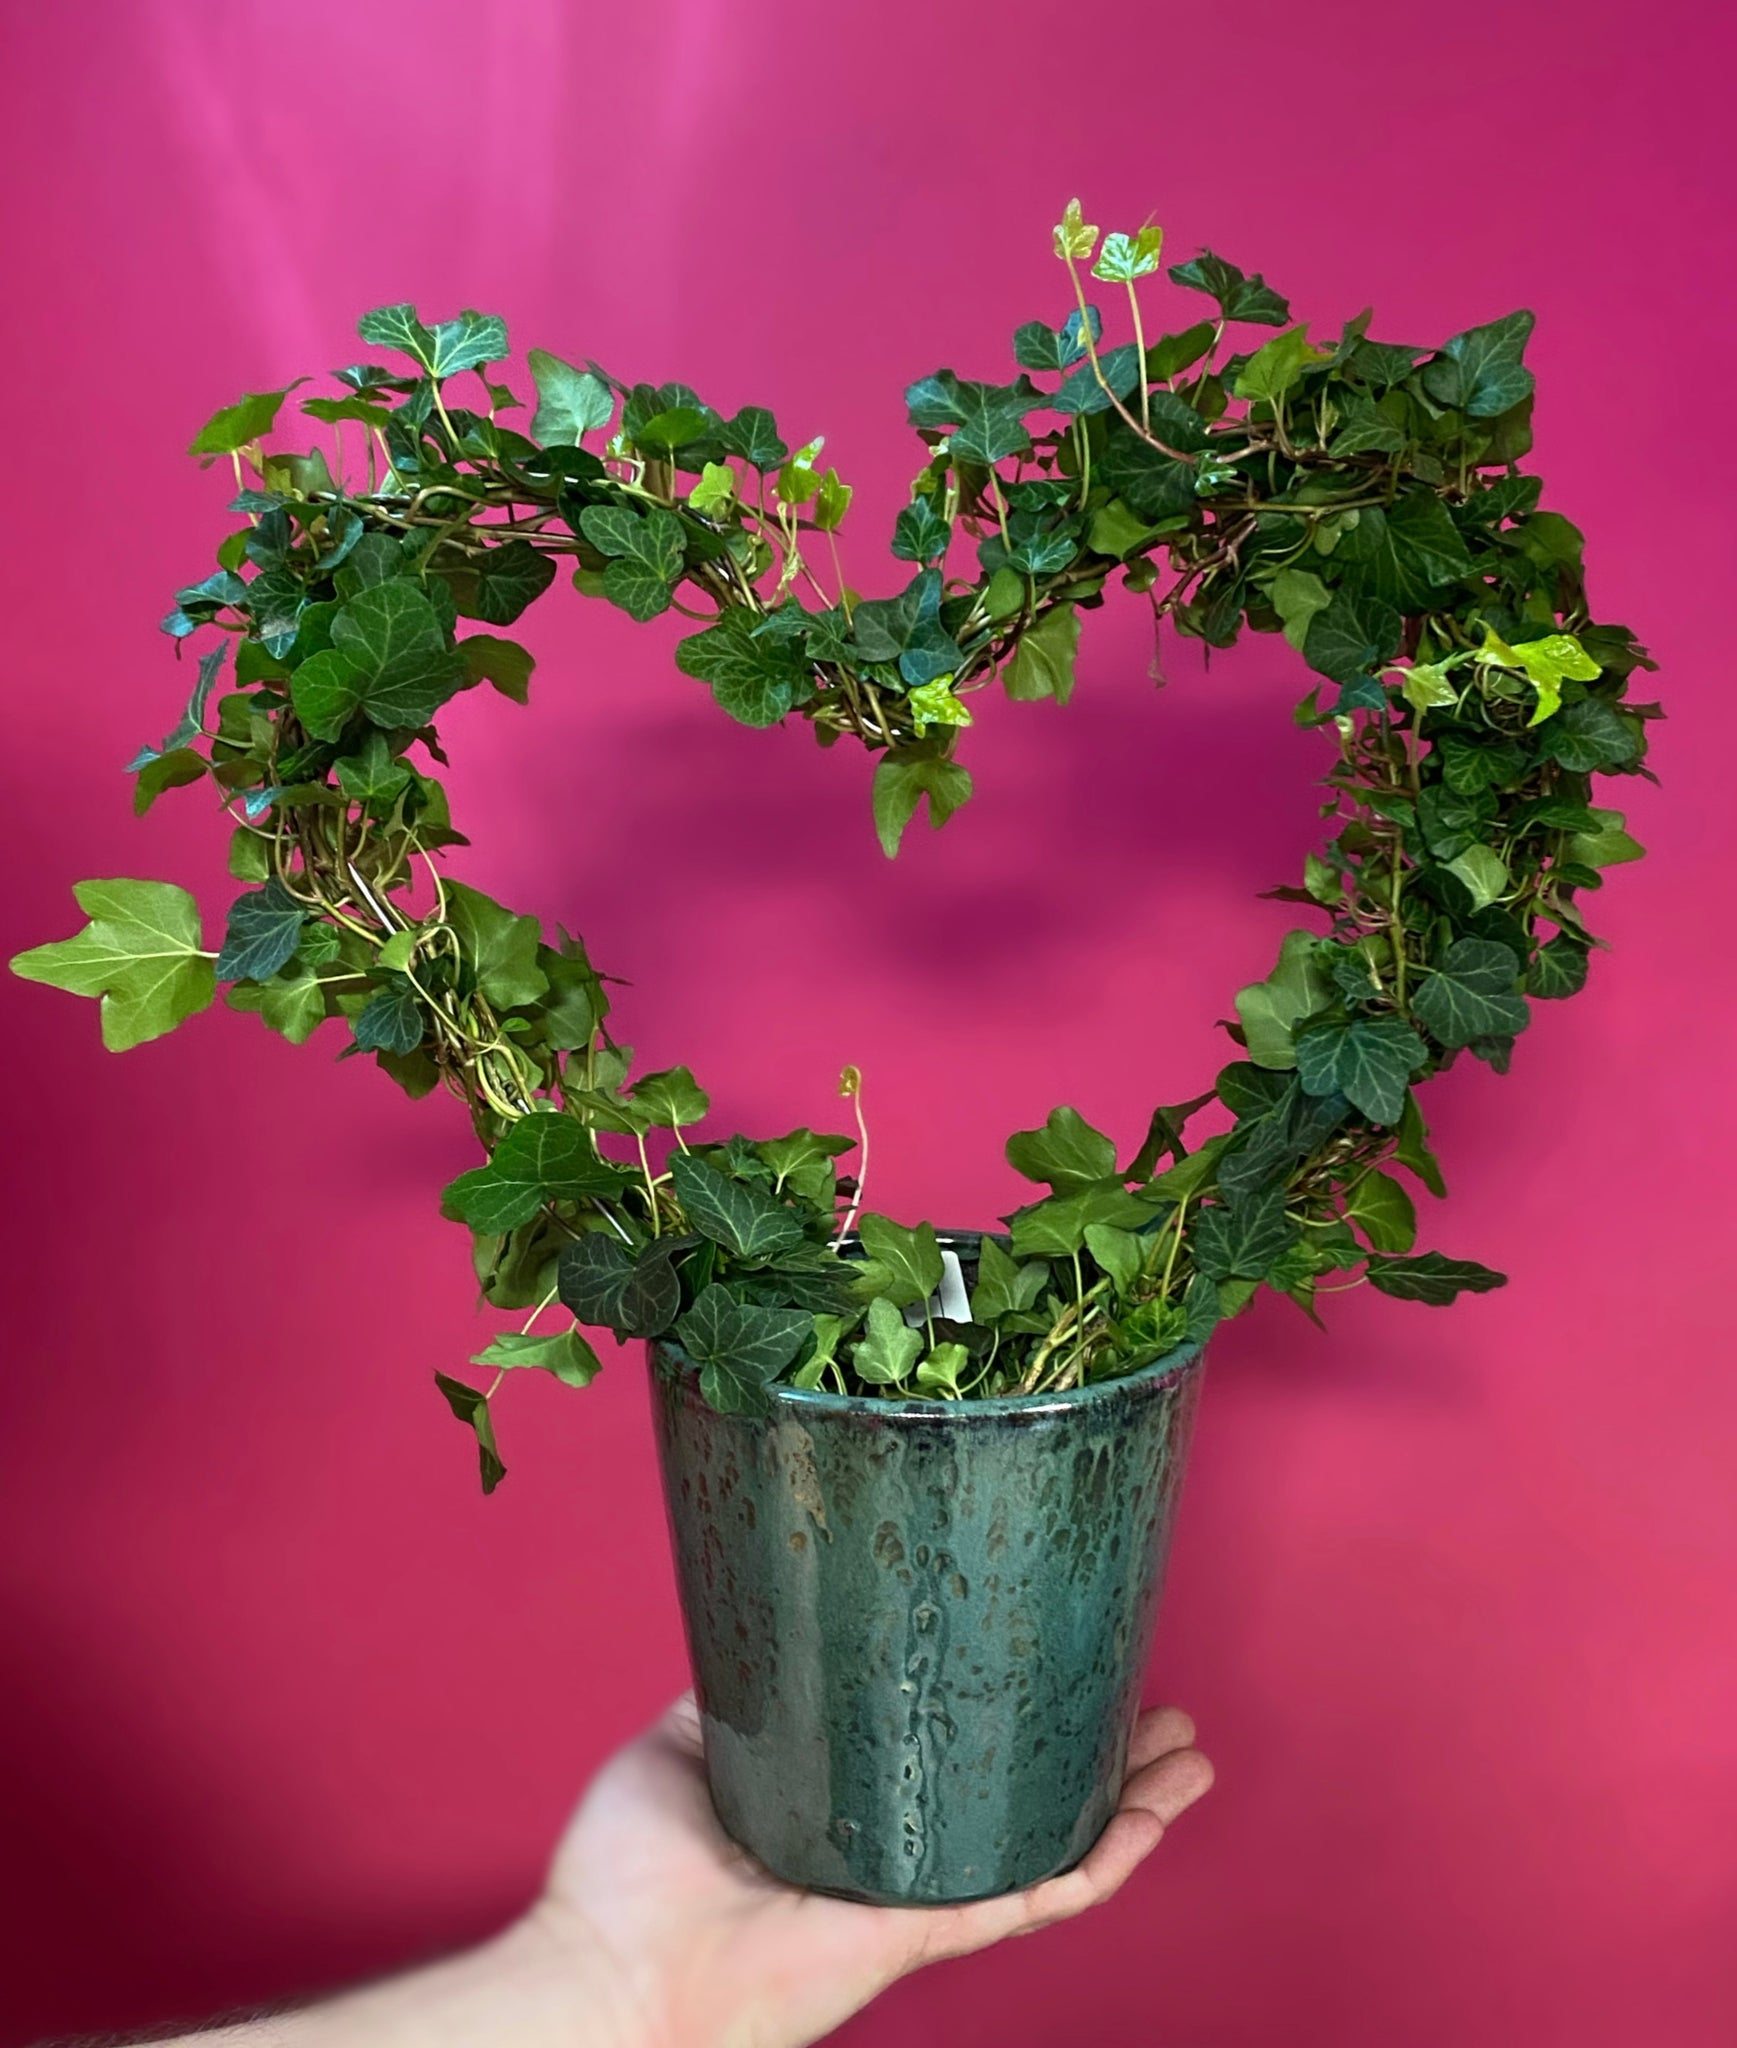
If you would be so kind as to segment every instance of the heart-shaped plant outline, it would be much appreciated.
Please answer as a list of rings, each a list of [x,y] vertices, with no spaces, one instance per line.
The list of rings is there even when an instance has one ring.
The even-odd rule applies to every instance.
[[[1594,774],[1642,773],[1650,706],[1625,701],[1643,649],[1587,612],[1580,536],[1517,465],[1530,446],[1529,313],[1514,313],[1427,349],[1369,341],[1367,311],[1321,348],[1267,283],[1206,252],[1167,273],[1217,313],[1148,344],[1138,284],[1159,270],[1159,230],[1099,237],[1072,202],[1053,236],[1074,303],[1061,326],[1022,325],[1009,386],[938,371],[907,389],[907,413],[930,450],[892,540],[911,577],[893,597],[862,600],[845,585],[835,537],[852,498],[816,438],[793,452],[764,407],[723,417],[683,384],[631,385],[533,349],[530,433],[506,426],[505,323],[471,311],[430,327],[406,304],[365,315],[362,339],[409,357],[410,372],[356,364],[301,412],[331,429],[336,457],[265,451],[290,389],[248,395],[207,422],[192,452],[232,462],[243,525],[163,622],[176,640],[217,629],[181,723],[131,763],[141,812],[165,789],[214,779],[235,819],[230,868],[246,884],[212,953],[188,893],[166,882],[83,882],[84,932],[18,956],[18,973],[101,998],[105,1043],[122,1050],[208,1006],[217,986],[297,1043],[332,1016],[413,1095],[443,1084],[466,1100],[488,1158],[445,1190],[445,1211],[471,1226],[485,1299],[533,1314],[474,1360],[497,1369],[487,1390],[436,1374],[448,1403],[477,1434],[485,1491],[501,1477],[491,1402],[507,1370],[528,1364],[583,1386],[599,1365],[580,1323],[679,1345],[718,1407],[760,1411],[773,1380],[913,1399],[1051,1393],[1186,1353],[1266,1284],[1313,1314],[1323,1275],[1353,1272],[1387,1294],[1436,1304],[1502,1284],[1487,1267],[1414,1250],[1415,1207],[1389,1164],[1444,1194],[1413,1086],[1467,1050],[1503,1072],[1533,999],[1576,993],[1593,943],[1576,898],[1640,848],[1591,795]],[[998,678],[1014,701],[1069,698],[1081,614],[1116,572],[1180,630],[1225,647],[1243,626],[1282,632],[1337,694],[1305,698],[1298,722],[1335,732],[1334,837],[1285,896],[1326,913],[1327,932],[1292,931],[1272,974],[1236,997],[1238,1058],[1195,1100],[1158,1109],[1131,1159],[1069,1108],[1008,1141],[1009,1163],[1048,1190],[981,1245],[968,1302],[932,1228],[859,1217],[868,1135],[856,1070],[845,1070],[858,1133],[687,1144],[709,1104],[686,1067],[638,1077],[607,1031],[608,991],[580,943],[443,876],[434,856],[462,840],[412,747],[443,763],[432,718],[456,692],[484,681],[523,703],[534,659],[498,632],[550,585],[568,555],[579,587],[645,620],[673,609],[699,623],[675,657],[743,725],[806,717],[825,744],[849,733],[876,754],[873,815],[888,855],[921,805],[938,827],[972,794],[957,748],[974,695]],[[1125,290],[1131,340],[1110,348],[1081,271]],[[1213,1103],[1233,1121],[1190,1151],[1185,1126]],[[473,374],[487,411],[449,404],[450,380]],[[1225,353],[1229,327],[1274,327],[1264,346]],[[962,534],[976,543],[977,575],[947,575]],[[558,1296],[575,1319],[551,1335],[534,1327]],[[840,1186],[834,1161],[856,1145],[857,1178]],[[231,686],[208,718],[232,638]]]

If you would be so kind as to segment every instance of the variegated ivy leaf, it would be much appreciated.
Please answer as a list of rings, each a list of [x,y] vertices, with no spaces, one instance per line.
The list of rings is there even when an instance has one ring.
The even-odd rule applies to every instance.
[[[725,463],[707,462],[703,467],[700,477],[690,491],[688,501],[690,508],[702,517],[714,518],[722,515],[736,496],[736,480],[734,471]]]
[[[951,674],[945,674],[909,691],[906,700],[913,714],[917,733],[921,736],[930,724],[951,727],[964,727],[973,723],[972,712],[953,693]]]
[[[1164,230],[1155,224],[1148,223],[1132,236],[1119,233],[1107,234],[1091,274],[1104,281],[1128,283],[1159,269]]]
[[[1055,253],[1059,259],[1082,261],[1090,258],[1097,243],[1099,228],[1084,222],[1080,201],[1076,197],[1068,202],[1061,221],[1053,231]]]
[[[1486,624],[1484,643],[1473,658],[1482,665],[1499,666],[1524,673],[1536,689],[1538,701],[1529,725],[1538,725],[1562,708],[1561,684],[1566,680],[1594,681],[1602,671],[1575,636],[1562,631],[1510,646]]]

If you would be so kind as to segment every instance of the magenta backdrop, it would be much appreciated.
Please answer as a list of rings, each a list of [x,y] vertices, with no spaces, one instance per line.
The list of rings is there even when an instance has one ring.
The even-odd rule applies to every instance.
[[[843,2033],[854,2044],[1730,2045],[1737,1727],[1730,1335],[1729,838],[1730,632],[1705,593],[1730,584],[1730,472],[1713,447],[1731,338],[1729,24],[1703,0],[1507,7],[1003,5],[367,0],[6,8],[8,470],[4,947],[69,931],[76,877],[162,874],[222,901],[222,831],[194,798],[133,821],[119,764],[170,720],[185,687],[154,621],[223,530],[227,481],[181,455],[214,404],[352,355],[355,313],[392,298],[503,311],[517,340],[772,407],[858,484],[852,557],[871,588],[915,452],[899,392],[939,360],[1000,376],[1016,321],[1064,309],[1047,230],[1063,199],[1262,268],[1325,328],[1374,300],[1384,335],[1423,340],[1531,304],[1547,501],[1584,524],[1599,611],[1637,626],[1663,661],[1662,789],[1623,791],[1651,859],[1615,875],[1597,920],[1615,944],[1582,1000],[1543,1008],[1508,1081],[1459,1070],[1429,1091],[1454,1194],[1427,1240],[1510,1269],[1508,1291],[1442,1314],[1351,1296],[1324,1341],[1283,1304],[1261,1307],[1218,1343],[1153,1685],[1196,1711],[1222,1787],[1113,1907],[1067,1931],[913,1981]],[[436,1215],[435,1186],[472,1159],[458,1115],[222,1012],[120,1060],[102,1053],[91,1009],[4,976],[7,1371],[0,1577],[2,2038],[194,2013],[339,1979],[487,1929],[525,1898],[574,1789],[684,1678],[638,1365],[625,1353],[590,1394],[515,1383],[500,1420],[512,1478],[490,1503],[429,1381],[479,1338],[461,1234]],[[467,700],[450,721],[466,877],[589,935],[645,1056],[695,1065],[732,1129],[833,1122],[839,1064],[868,1069],[881,1205],[976,1224],[1015,1198],[1000,1138],[1063,1098],[1126,1137],[1220,1064],[1229,992],[1265,970],[1289,913],[1254,893],[1295,872],[1312,830],[1321,745],[1290,725],[1300,666],[1271,641],[1148,685],[1149,625],[1131,599],[1090,621],[1075,705],[992,708],[967,746],[982,794],[956,826],[886,865],[869,835],[864,760],[730,727],[668,659],[674,635],[556,593],[529,627],[543,664],[529,709]]]

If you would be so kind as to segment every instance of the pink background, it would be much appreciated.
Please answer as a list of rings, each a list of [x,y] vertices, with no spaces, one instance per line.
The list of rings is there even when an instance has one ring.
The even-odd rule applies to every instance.
[[[884,542],[916,455],[899,392],[938,362],[1001,377],[1016,321],[1066,309],[1047,228],[1072,191],[1109,226],[1160,214],[1178,256],[1205,241],[1268,275],[1326,330],[1373,299],[1382,335],[1422,340],[1532,304],[1546,501],[1585,525],[1598,608],[1652,641],[1671,715],[1630,815],[1652,858],[1615,876],[1596,920],[1615,944],[1580,1001],[1544,1006],[1508,1081],[1457,1070],[1429,1095],[1454,1194],[1425,1241],[1507,1266],[1511,1288],[1443,1315],[1353,1295],[1323,1341],[1284,1304],[1251,1313],[1218,1343],[1153,1686],[1196,1712],[1222,1785],[1114,1907],[1066,1931],[908,1983],[841,2037],[860,2048],[1085,2041],[1339,2048],[1730,2042],[1737,2028],[1730,1221],[1729,629],[1712,602],[1729,578],[1730,28],[1705,0],[1522,7],[1001,5],[365,0],[45,8],[8,0],[1,133],[10,196],[3,842],[5,950],[72,930],[71,880],[167,875],[223,901],[223,834],[197,798],[132,821],[120,762],[172,720],[186,686],[154,624],[172,587],[207,570],[228,485],[181,454],[214,405],[354,355],[353,317],[383,300],[503,311],[517,341],[775,408],[794,440],[819,430],[858,494],[846,555],[870,590],[891,586]],[[0,2040],[152,2020],[335,1981],[489,1929],[523,1900],[585,1774],[683,1682],[638,1360],[624,1354],[589,1394],[514,1383],[500,1415],[511,1479],[491,1503],[428,1380],[477,1346],[463,1235],[436,1215],[435,1187],[472,1157],[450,1105],[406,1103],[372,1071],[220,1013],[120,1060],[102,1053],[91,1008],[0,976],[7,1061],[0,1698]],[[730,727],[668,660],[674,635],[556,592],[527,626],[543,662],[530,709],[467,700],[449,721],[467,878],[588,934],[644,1054],[697,1067],[729,1128],[836,1122],[839,1064],[866,1067],[880,1205],[975,1224],[1011,1205],[1001,1137],[1064,1098],[1125,1137],[1220,1064],[1229,993],[1266,969],[1289,913],[1254,893],[1295,873],[1312,831],[1320,744],[1290,726],[1301,667],[1272,641],[1148,686],[1149,626],[1131,599],[1092,620],[1073,708],[994,706],[968,741],[980,800],[890,868],[872,843],[861,756]]]

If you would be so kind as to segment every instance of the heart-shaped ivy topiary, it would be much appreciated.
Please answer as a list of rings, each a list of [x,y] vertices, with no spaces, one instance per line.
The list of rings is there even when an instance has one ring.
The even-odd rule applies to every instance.
[[[265,451],[288,390],[249,395],[208,422],[192,450],[232,461],[244,523],[164,622],[175,638],[217,630],[182,722],[133,762],[139,811],[167,788],[213,779],[236,820],[230,869],[245,884],[214,955],[187,892],[161,882],[84,882],[85,931],[14,961],[22,974],[101,998],[105,1041],[116,1050],[158,1035],[211,1002],[215,984],[296,1043],[332,1016],[412,1095],[444,1085],[466,1102],[488,1159],[445,1190],[445,1211],[471,1227],[484,1297],[532,1317],[473,1361],[498,1370],[487,1391],[438,1375],[446,1399],[479,1437],[485,1488],[501,1477],[490,1404],[506,1370],[531,1365],[583,1386],[599,1367],[579,1323],[678,1343],[719,1407],[760,1409],[771,1381],[941,1399],[1054,1390],[1126,1372],[1200,1340],[1266,1284],[1311,1313],[1323,1275],[1356,1272],[1386,1294],[1435,1304],[1501,1283],[1487,1267],[1414,1250],[1414,1202],[1390,1165],[1443,1193],[1412,1085],[1467,1051],[1503,1072],[1532,1000],[1577,992],[1593,945],[1577,904],[1607,866],[1639,855],[1618,814],[1591,802],[1594,775],[1642,773],[1648,707],[1624,701],[1643,650],[1587,613],[1579,534],[1517,466],[1530,445],[1529,313],[1515,313],[1428,350],[1367,339],[1367,312],[1319,347],[1266,284],[1207,252],[1168,272],[1216,312],[1148,344],[1137,286],[1159,268],[1159,230],[1099,237],[1071,204],[1054,236],[1075,300],[1062,324],[1020,327],[1011,385],[936,371],[905,394],[929,454],[891,541],[910,578],[895,596],[862,600],[844,584],[834,540],[852,495],[812,441],[793,452],[764,408],[723,417],[684,384],[631,385],[532,350],[537,406],[526,433],[503,423],[520,401],[491,371],[509,351],[503,322],[470,311],[430,328],[406,305],[367,315],[361,337],[410,359],[408,371],[353,365],[300,411],[330,429],[329,454]],[[1114,573],[1181,631],[1223,648],[1246,626],[1283,634],[1322,678],[1296,715],[1336,737],[1332,838],[1283,897],[1316,908],[1327,929],[1289,934],[1272,975],[1237,996],[1239,1057],[1195,1100],[1158,1109],[1132,1157],[1066,1107],[1008,1142],[1010,1163],[1048,1191],[981,1246],[967,1308],[932,1228],[859,1217],[867,1145],[857,1075],[845,1070],[859,1133],[687,1144],[708,1100],[685,1067],[634,1077],[584,945],[443,876],[433,857],[456,842],[442,788],[410,755],[442,761],[431,719],[455,693],[483,681],[523,703],[533,657],[501,634],[551,582],[567,556],[578,586],[645,620],[673,610],[698,623],[675,657],[743,725],[806,717],[824,745],[850,734],[874,753],[873,816],[889,855],[920,805],[939,826],[972,794],[955,749],[975,695],[998,678],[1014,701],[1069,697],[1079,625]],[[1081,271],[1126,290],[1129,340],[1109,348]],[[1215,1103],[1231,1122],[1189,1151],[1185,1127]],[[1278,329],[1262,346],[1225,352],[1229,328]],[[558,1298],[574,1320],[554,1335],[535,1327]],[[467,372],[484,410],[448,397]],[[949,575],[969,537],[976,574]],[[231,687],[211,704],[232,641]],[[860,1144],[854,1182],[834,1165]]]

